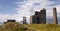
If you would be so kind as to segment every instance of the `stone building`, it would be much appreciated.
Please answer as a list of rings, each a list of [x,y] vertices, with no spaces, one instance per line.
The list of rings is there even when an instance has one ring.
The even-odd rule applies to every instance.
[[[56,8],[53,8],[53,24],[58,24],[57,13]]]
[[[46,22],[46,9],[42,9],[40,12],[36,11],[35,14],[35,16],[34,14],[31,18],[30,16],[30,21],[33,21],[29,23],[36,24],[45,24]]]
[[[26,21],[26,17],[23,17],[23,24],[27,24]]]
[[[8,19],[10,20],[6,20],[8,21],[3,23],[5,24],[9,22],[16,22],[16,21],[12,19]]]
[[[7,20],[7,22],[17,22],[15,20],[9,19],[11,20]]]
[[[33,16],[34,15],[30,16],[30,24],[32,24]]]

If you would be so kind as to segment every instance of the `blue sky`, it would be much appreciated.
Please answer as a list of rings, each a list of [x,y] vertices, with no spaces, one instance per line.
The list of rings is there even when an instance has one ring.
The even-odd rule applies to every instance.
[[[8,19],[15,19],[19,21],[22,21],[23,16],[26,16],[27,17],[27,21],[28,21],[30,16],[33,15],[35,11],[39,11],[43,8],[45,8],[47,11],[47,18],[51,18],[52,18],[53,14],[52,16],[53,12],[52,14],[53,10],[53,8],[56,7],[57,9],[58,17],[60,17],[60,10],[59,12],[60,8],[60,0],[0,0],[0,18],[1,22],[4,22],[4,19],[6,21]],[[47,20],[48,20],[49,19],[47,19]]]
[[[17,12],[13,9],[17,7],[13,2],[16,0],[12,1],[14,0],[0,0],[0,6],[1,4],[0,13],[6,14],[7,12],[8,14],[12,13],[16,13]]]
[[[12,14],[17,13],[15,9],[16,8],[18,8],[16,4],[13,3],[16,2],[20,2],[21,1],[22,2],[24,0],[0,0],[0,6],[1,4],[0,13],[7,14],[5,13],[10,14]]]
[[[12,14],[17,13],[15,9],[15,8],[19,8],[18,7],[15,3],[14,5],[14,2],[21,2],[26,0],[0,0],[0,6],[1,4],[0,13],[7,14],[5,13]],[[60,1],[58,0],[50,0],[48,1],[53,1],[57,2],[51,5],[48,6],[52,6],[60,4]],[[35,3],[34,5],[39,5],[39,3]]]

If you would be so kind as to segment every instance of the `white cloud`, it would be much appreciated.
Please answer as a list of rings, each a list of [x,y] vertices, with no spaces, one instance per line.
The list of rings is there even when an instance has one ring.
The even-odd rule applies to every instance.
[[[28,20],[27,21],[29,20],[29,16],[33,15],[35,11],[39,11],[43,8],[46,8],[47,12],[47,17],[52,17],[53,15],[53,7],[56,7],[57,8],[57,12],[60,13],[59,9],[60,10],[59,6],[60,8],[60,4],[52,6],[48,6],[51,5],[52,5],[56,2],[55,1],[43,0],[26,0],[28,1],[16,2],[14,3],[17,4],[18,8],[16,8],[16,10],[18,14],[12,15],[1,15],[3,16],[0,15],[2,19],[4,19],[4,20],[8,18],[9,19],[16,19],[17,21],[21,21],[24,15],[25,16],[26,16]],[[38,5],[33,5],[36,4],[37,4],[38,2]],[[4,18],[2,18],[2,17],[3,17]]]
[[[60,10],[59,8],[60,6],[59,7],[60,4],[56,5],[54,5],[53,4],[57,3],[55,1],[43,0],[29,0],[21,2],[16,2],[18,7],[20,8],[17,8],[17,10],[18,14],[25,15],[23,16],[28,16],[32,15],[31,11],[32,13],[33,11],[33,15],[35,11],[39,11],[43,8],[46,8],[47,12],[47,17],[49,18],[53,16],[53,8],[56,7],[57,8],[57,12],[60,13],[59,9]],[[40,3],[38,5],[34,5],[34,4],[38,3]],[[51,5],[52,5],[54,6],[48,6]],[[20,4],[21,4],[21,5],[20,6]]]
[[[52,8],[51,6],[48,6],[48,5],[51,5],[54,4],[55,2],[52,1],[49,1],[49,0],[27,0],[27,1],[23,1],[23,2],[15,2],[15,4],[17,4],[17,5],[19,8],[17,8],[17,12],[18,12],[18,14],[24,15],[24,16],[29,16],[29,15],[32,15],[32,13],[30,13],[35,11],[40,11],[42,8],[46,8],[47,10],[49,10],[49,8]],[[33,5],[37,3],[39,3],[38,7],[37,5]],[[51,9],[50,9],[51,10]],[[33,14],[34,14],[34,13]]]
[[[22,16],[21,16],[18,14],[13,15],[5,14],[0,14],[0,22],[7,22],[8,19],[13,19],[17,21],[15,22],[20,22],[22,20]]]
[[[16,8],[18,14],[22,15],[22,17],[25,16],[28,18],[29,21],[29,16],[33,15],[35,11],[39,11],[43,8],[46,8],[48,11],[50,8],[50,11],[52,7],[51,7],[47,5],[52,5],[54,2],[46,0],[26,0],[28,1],[19,2],[15,2],[15,5],[16,3],[19,8]],[[48,16],[52,15],[51,11],[49,15],[48,13],[50,12],[47,12],[48,15],[46,16]],[[34,5],[34,4],[38,3],[40,4],[38,5]]]
[[[5,14],[0,14],[0,21],[2,22],[6,21],[9,17],[11,15]]]

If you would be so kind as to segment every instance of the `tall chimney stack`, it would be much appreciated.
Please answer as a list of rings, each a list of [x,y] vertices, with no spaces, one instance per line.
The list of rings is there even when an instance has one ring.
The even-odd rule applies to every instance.
[[[57,13],[56,8],[53,8],[53,24],[58,24],[57,15]]]

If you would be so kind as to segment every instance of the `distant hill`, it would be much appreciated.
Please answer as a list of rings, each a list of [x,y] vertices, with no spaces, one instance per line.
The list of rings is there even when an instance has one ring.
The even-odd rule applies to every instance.
[[[6,24],[4,24],[1,26],[0,27],[0,31],[60,31],[60,25],[54,24],[22,24],[10,22]]]

